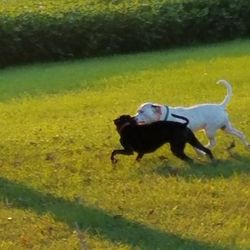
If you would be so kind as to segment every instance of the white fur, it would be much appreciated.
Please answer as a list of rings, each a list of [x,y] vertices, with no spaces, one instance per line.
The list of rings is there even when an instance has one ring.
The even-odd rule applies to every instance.
[[[189,127],[192,131],[203,130],[205,131],[205,133],[209,140],[207,147],[211,148],[215,146],[216,143],[215,138],[216,131],[219,129],[223,129],[225,132],[235,136],[239,138],[246,146],[250,146],[246,139],[244,134],[240,131],[234,128],[230,122],[226,111],[226,107],[231,98],[232,94],[232,88],[230,84],[225,80],[219,80],[217,83],[224,85],[227,89],[227,94],[223,101],[219,104],[202,104],[189,107],[174,107],[168,106],[169,110],[169,114],[167,118],[168,121],[177,121],[182,122],[184,121],[170,115],[173,113],[178,115],[183,116],[189,119]],[[164,120],[166,116],[167,111],[167,107],[161,104],[147,103],[143,103],[139,108],[135,117],[137,123],[142,124],[147,124],[155,121]]]

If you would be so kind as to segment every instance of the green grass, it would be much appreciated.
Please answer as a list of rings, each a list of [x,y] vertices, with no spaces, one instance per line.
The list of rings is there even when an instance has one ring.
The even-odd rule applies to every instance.
[[[206,46],[196,47],[191,47],[187,49],[179,49],[168,51],[163,51],[151,53],[144,53],[132,55],[107,57],[108,58],[98,58],[73,62],[42,64],[38,64],[19,67],[13,67],[0,71],[0,100],[3,101],[18,97],[25,95],[49,94],[84,88],[96,87],[100,85],[103,86],[103,80],[108,79],[114,76],[123,76],[129,74],[135,74],[141,71],[165,69],[167,67],[173,68],[194,60],[204,60],[208,62],[207,68],[212,60],[227,57],[236,57],[243,56],[250,53],[249,40],[240,40],[228,43],[211,45],[206,48]],[[225,69],[217,75],[215,74],[215,80],[221,77],[227,77]],[[208,84],[214,84],[213,81]]]
[[[172,105],[189,105],[206,102],[221,102],[227,90],[214,82],[222,78],[229,80],[233,86],[233,96],[228,107],[231,121],[250,138],[249,95],[250,40],[244,40],[225,44],[144,54],[95,59],[84,61],[29,66],[5,69],[0,72],[1,89],[0,120],[0,249],[82,249],[112,249],[116,250],[127,249],[184,249],[218,250],[227,249],[250,249],[250,232],[249,227],[250,215],[250,182],[249,153],[237,139],[232,156],[224,149],[233,139],[219,131],[217,137],[218,144],[213,151],[219,162],[215,168],[206,158],[200,160],[189,146],[186,153],[196,159],[197,164],[189,166],[172,156],[167,146],[162,148],[153,154],[146,155],[139,164],[135,162],[133,157],[120,156],[116,169],[111,168],[110,153],[115,148],[119,148],[119,138],[111,120],[123,113],[134,113],[138,105],[146,101],[160,102]],[[202,134],[198,133],[199,138],[206,143]],[[166,156],[165,160],[160,159],[162,155]],[[76,222],[81,230],[77,230]]]
[[[141,6],[142,4],[147,5],[152,5],[152,2],[150,0],[138,1],[120,1],[98,0],[86,0],[82,1],[74,0],[59,0],[55,1],[51,0],[41,0],[38,2],[31,0],[24,0],[21,2],[17,0],[9,0],[7,1],[3,0],[0,4],[0,13],[12,15],[19,15],[25,13],[45,13],[49,14],[58,13],[66,13],[72,11],[87,10],[91,10],[95,12],[100,12],[105,9],[120,10],[120,11],[124,8],[135,9]],[[160,3],[171,2],[169,0],[165,0]]]

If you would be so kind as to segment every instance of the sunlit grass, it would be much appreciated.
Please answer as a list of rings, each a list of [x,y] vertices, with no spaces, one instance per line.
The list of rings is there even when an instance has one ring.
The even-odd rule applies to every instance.
[[[172,156],[167,146],[152,154],[145,155],[140,164],[135,162],[133,157],[120,156],[116,169],[112,168],[109,157],[112,150],[119,147],[119,137],[111,121],[122,113],[134,113],[138,105],[146,101],[152,101],[175,105],[189,105],[206,102],[221,102],[226,94],[225,87],[215,84],[218,79],[227,79],[232,83],[234,94],[229,104],[228,109],[232,122],[250,138],[249,95],[250,88],[249,77],[250,60],[249,41],[196,49],[180,50],[94,60],[70,63],[42,65],[9,69],[1,72],[2,88],[0,110],[0,146],[1,150],[0,161],[1,178],[0,183],[0,249],[25,249],[29,248],[44,249],[80,249],[80,244],[85,244],[91,249],[218,249],[250,249],[249,221],[250,217],[249,153],[238,140],[232,156],[224,149],[233,139],[222,132],[218,132],[217,139],[218,143],[214,151],[215,157],[220,160],[216,167],[212,166],[206,158],[200,160],[189,146],[186,153],[197,160],[197,165],[189,166]],[[202,141],[206,143],[205,137],[198,133]],[[76,221],[82,232],[77,231]],[[162,155],[166,156],[166,160],[160,159]]]
[[[208,46],[196,47],[192,47],[185,49],[179,49],[167,51],[162,51],[151,53],[144,53],[132,55],[107,57],[108,58],[99,58],[73,62],[38,64],[20,67],[11,68],[0,71],[0,100],[7,100],[13,98],[22,96],[25,94],[35,95],[43,93],[55,93],[84,88],[84,89],[95,86],[99,86],[100,80],[107,79],[114,76],[122,76],[148,70],[154,74],[153,70],[159,70],[167,68],[176,68],[188,62],[196,60],[205,60],[203,66],[204,68],[202,73],[206,73],[210,66],[210,62],[216,59],[232,56],[243,56],[250,53],[249,39],[221,44],[216,44]],[[219,68],[214,75],[216,79],[222,77],[227,77],[227,68],[222,71]],[[202,79],[195,79],[195,84]],[[186,74],[192,74],[195,72],[187,72]],[[164,82],[169,82],[167,77]],[[214,85],[214,82],[209,83]]]

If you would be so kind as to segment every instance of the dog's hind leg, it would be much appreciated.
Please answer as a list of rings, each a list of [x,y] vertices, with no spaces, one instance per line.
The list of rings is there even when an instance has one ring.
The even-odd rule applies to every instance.
[[[212,161],[214,158],[212,152],[210,151],[211,150],[202,145],[199,141],[192,132],[191,134],[190,132],[187,142],[197,149],[198,150],[203,152],[207,154]]]
[[[244,143],[246,147],[250,147],[250,143],[246,140],[246,136],[240,131],[234,128],[230,122],[229,122],[224,126],[226,127],[221,128],[227,133],[233,135],[237,137]]]
[[[175,144],[171,143],[170,148],[173,154],[177,157],[183,160],[183,161],[190,162],[191,162],[192,164],[193,160],[187,156],[184,152],[185,143],[183,144]]]
[[[211,149],[214,147],[215,147],[216,143],[215,136],[216,130],[213,130],[209,129],[211,130],[204,130],[205,133],[208,139],[209,140],[207,145],[204,147]],[[194,148],[197,154],[201,156],[204,156],[206,153],[205,154],[204,150],[201,150],[197,148]],[[202,143],[201,145],[203,146]]]

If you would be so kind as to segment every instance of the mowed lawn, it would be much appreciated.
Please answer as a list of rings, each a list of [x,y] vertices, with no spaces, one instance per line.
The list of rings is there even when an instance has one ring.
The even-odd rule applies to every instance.
[[[228,106],[228,110],[232,123],[250,138],[250,117],[249,113],[250,101],[250,39],[196,48],[179,49],[161,52],[93,59],[72,62],[41,64],[4,69],[0,71],[0,227],[0,249],[96,249],[123,250],[127,249],[166,250],[189,250],[194,249],[209,250],[250,249],[250,149],[246,149],[239,140],[235,139],[236,146],[230,153],[225,149],[234,139],[222,131],[217,131],[217,145],[213,152],[219,162],[214,166],[206,157],[200,159],[189,145],[186,149],[187,154],[196,160],[196,164],[190,166],[173,156],[167,145],[153,153],[145,156],[140,163],[135,163],[135,156],[118,156],[119,161],[114,169],[109,156],[113,149],[120,148],[119,138],[112,121],[121,114],[134,114],[141,103],[149,101],[163,103],[174,106],[188,106],[200,103],[221,102],[226,94],[226,88],[215,83],[220,79],[227,79],[233,85],[233,96]],[[205,145],[208,140],[198,131],[197,135]]]

